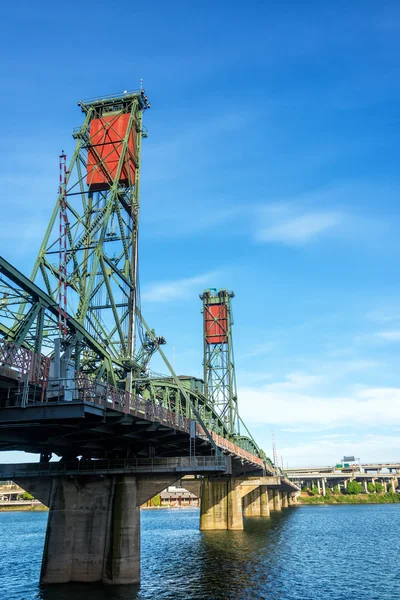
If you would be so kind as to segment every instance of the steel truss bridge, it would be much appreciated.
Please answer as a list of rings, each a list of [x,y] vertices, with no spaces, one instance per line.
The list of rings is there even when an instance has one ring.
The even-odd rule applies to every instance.
[[[142,123],[142,114],[151,106],[143,90],[78,103],[84,115],[83,125],[73,130],[76,147],[68,168],[64,151],[60,157],[60,184],[58,198],[29,279],[0,256],[0,450],[16,449],[40,453],[43,461],[53,453],[66,460],[79,456],[95,459],[112,457],[193,455],[229,453],[236,458],[236,466],[242,468],[250,464],[271,474],[279,472],[258,446],[239,417],[234,369],[230,317],[228,328],[217,344],[205,342],[204,362],[206,386],[198,385],[199,379],[177,377],[162,350],[165,340],[149,328],[142,315],[138,290],[138,244],[141,141],[148,135]],[[170,374],[164,377],[152,377],[148,366],[154,352],[161,353]],[[202,297],[218,304],[220,298],[207,292]],[[225,353],[229,360],[218,362]],[[204,313],[210,309],[204,300]],[[223,293],[226,299],[234,294]],[[230,304],[225,308],[230,316]]]
[[[209,453],[215,447],[237,458],[245,471],[245,465],[262,469],[271,474],[275,474],[275,468],[250,438],[243,436],[230,436],[226,426],[204,394],[193,390],[174,376],[162,378],[141,377],[136,381],[141,393],[135,394],[90,377],[84,368],[74,371],[72,379],[61,379],[50,378],[51,355],[38,352],[42,345],[51,349],[58,334],[58,305],[52,298],[0,256],[0,293],[4,301],[0,307],[2,316],[0,350],[0,415],[3,422],[0,426],[0,450],[18,449],[30,452],[39,452],[44,456],[54,453],[66,458],[78,455],[100,458],[117,454],[121,456],[146,454],[152,446],[159,456],[190,455],[189,435],[191,421],[196,421],[196,437],[194,443],[194,452],[199,455]],[[78,339],[85,363],[101,365],[106,362],[118,369],[122,367],[84,328],[75,318],[67,315],[67,326],[70,337]],[[62,382],[70,396],[68,401],[57,392]],[[25,314],[15,322],[22,305],[27,308]]]
[[[176,375],[163,350],[166,340],[147,325],[142,313],[138,268],[139,201],[142,139],[148,136],[142,122],[143,113],[151,107],[144,89],[78,103],[84,116],[82,125],[72,131],[76,146],[68,167],[64,151],[60,156],[60,182],[58,198],[29,278],[0,256],[0,450],[19,450],[41,454],[38,464],[0,465],[0,479],[13,479],[50,508],[40,579],[45,583],[85,582],[134,583],[140,581],[140,506],[184,474],[200,476],[201,486],[200,529],[243,529],[243,516],[269,516],[270,511],[288,507],[299,490],[260,449],[240,417],[233,352],[231,299],[234,292],[207,290],[200,296],[203,302],[204,380]],[[157,351],[163,358],[168,375],[155,377],[150,370],[150,360]]]

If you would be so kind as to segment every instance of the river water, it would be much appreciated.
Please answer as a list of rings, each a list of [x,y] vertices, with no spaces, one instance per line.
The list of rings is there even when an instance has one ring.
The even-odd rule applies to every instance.
[[[0,514],[0,600],[240,600],[400,600],[400,505],[342,505],[338,506],[310,506],[294,507],[272,515],[271,519],[246,519],[244,532],[199,532],[199,509],[142,510],[142,580],[140,586],[108,586],[75,584],[40,588],[38,582],[47,517],[47,513],[13,512]]]

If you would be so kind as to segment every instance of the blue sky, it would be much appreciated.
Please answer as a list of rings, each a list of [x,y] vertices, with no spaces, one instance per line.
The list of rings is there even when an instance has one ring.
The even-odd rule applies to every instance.
[[[141,77],[153,107],[144,116],[150,134],[143,147],[141,197],[140,273],[143,313],[152,327],[167,338],[170,359],[175,345],[177,372],[202,374],[202,331],[199,294],[206,286],[234,289],[234,338],[241,413],[260,444],[271,454],[271,428],[285,465],[334,463],[344,454],[354,454],[364,460],[399,460],[400,405],[399,206],[399,56],[400,8],[397,2],[263,2],[251,0],[247,2],[152,2],[142,6],[127,2],[65,3],[19,1],[18,15],[10,3],[2,10],[0,101],[3,117],[0,141],[1,221],[0,253],[28,275],[55,201],[58,182],[58,156],[61,149],[72,155],[71,129],[82,122],[77,100],[138,87]],[[165,371],[158,360],[153,369]]]

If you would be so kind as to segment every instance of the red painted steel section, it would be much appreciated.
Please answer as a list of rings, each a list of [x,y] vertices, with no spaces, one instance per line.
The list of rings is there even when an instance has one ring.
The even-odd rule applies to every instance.
[[[118,164],[121,154],[123,146],[123,141],[126,134],[130,118],[130,114],[120,114],[116,115],[109,115],[99,118],[93,119],[90,124],[90,143],[88,149],[87,176],[87,183],[91,190],[106,190],[112,185],[117,173]],[[136,132],[133,127],[128,142],[128,148],[118,182],[128,185],[134,183],[135,171],[135,138]]]
[[[205,306],[205,332],[206,342],[209,344],[213,344],[228,343],[228,335],[227,308],[225,304],[214,304]]]

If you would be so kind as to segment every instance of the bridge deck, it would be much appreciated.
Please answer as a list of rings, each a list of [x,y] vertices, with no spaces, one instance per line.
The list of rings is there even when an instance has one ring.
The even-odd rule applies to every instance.
[[[24,406],[0,408],[0,450],[9,450],[16,449],[31,452],[54,453],[67,459],[80,455],[98,458],[134,456],[144,457],[151,452],[160,458],[177,457],[187,457],[190,453],[190,420],[136,397],[135,402],[129,408],[129,413],[124,406],[123,411],[111,403],[83,400],[76,400],[72,402],[45,402]],[[259,473],[263,471],[270,475],[276,474],[262,460],[237,446],[230,441],[212,433],[215,443],[224,453],[232,458],[232,474]],[[196,456],[211,456],[212,447],[207,437],[197,424],[194,452]]]

